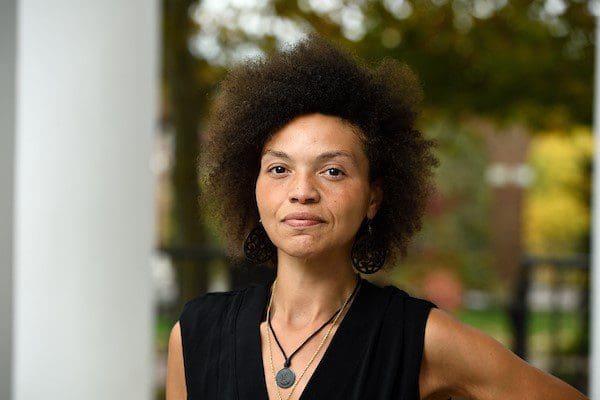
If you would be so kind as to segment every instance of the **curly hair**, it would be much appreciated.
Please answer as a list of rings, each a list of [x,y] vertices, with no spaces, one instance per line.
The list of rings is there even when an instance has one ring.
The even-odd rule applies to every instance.
[[[228,245],[228,255],[241,258],[243,242],[249,231],[257,225],[259,218],[254,189],[260,168],[260,157],[264,142],[294,118],[302,115],[316,113],[340,117],[360,131],[369,164],[369,180],[383,178],[383,201],[371,225],[388,252],[385,270],[404,257],[411,237],[421,229],[423,216],[428,198],[433,188],[433,170],[439,163],[433,152],[436,142],[425,138],[415,125],[423,95],[418,79],[408,66],[393,59],[385,59],[372,69],[352,54],[338,48],[314,31],[294,45],[266,57],[250,60],[232,67],[219,86],[209,114],[200,161],[200,170],[204,204],[218,220]]]

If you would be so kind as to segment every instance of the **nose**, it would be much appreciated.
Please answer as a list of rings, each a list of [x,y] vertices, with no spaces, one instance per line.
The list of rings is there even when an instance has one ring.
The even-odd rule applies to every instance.
[[[305,173],[297,172],[295,179],[292,180],[291,185],[291,189],[289,194],[289,198],[291,202],[297,202],[302,204],[307,203],[314,202],[318,202],[320,199],[320,194],[310,173]]]

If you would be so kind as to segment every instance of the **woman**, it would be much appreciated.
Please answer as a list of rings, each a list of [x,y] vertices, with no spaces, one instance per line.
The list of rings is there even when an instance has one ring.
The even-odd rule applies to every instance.
[[[563,382],[525,363],[495,340],[459,322],[426,300],[418,299],[393,286],[379,287],[360,276],[393,266],[405,254],[410,237],[419,230],[437,161],[432,152],[434,144],[414,128],[421,93],[419,83],[408,67],[388,59],[373,71],[313,33],[308,38],[286,51],[236,67],[223,82],[211,116],[203,161],[205,192],[230,244],[229,252],[259,263],[271,263],[277,278],[269,285],[252,285],[241,290],[206,294],[188,302],[170,334],[166,400],[238,399],[446,399],[453,395],[476,399],[585,399],[581,393]]]

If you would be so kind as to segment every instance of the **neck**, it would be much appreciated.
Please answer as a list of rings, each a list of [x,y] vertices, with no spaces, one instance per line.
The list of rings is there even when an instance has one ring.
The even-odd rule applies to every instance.
[[[277,277],[274,289],[274,295],[271,310],[271,320],[286,326],[290,329],[296,329],[301,330],[314,325],[319,325],[330,318],[344,303],[352,293],[357,283],[357,278],[349,258],[345,259],[336,254],[312,260],[294,258],[280,251],[278,255]],[[350,301],[346,305],[347,311]]]

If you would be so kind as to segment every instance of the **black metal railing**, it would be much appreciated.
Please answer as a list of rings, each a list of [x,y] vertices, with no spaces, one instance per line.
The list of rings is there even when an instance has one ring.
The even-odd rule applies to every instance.
[[[542,360],[546,371],[568,382],[582,392],[586,393],[588,380],[590,296],[589,284],[590,272],[589,254],[580,254],[567,257],[539,257],[528,255],[522,257],[520,274],[516,283],[513,298],[508,311],[513,327],[513,351],[522,358],[534,364],[536,360]],[[541,355],[539,349],[534,353],[531,346],[542,340],[544,350]],[[574,333],[569,340],[565,340],[564,332]],[[543,330],[539,332],[541,325]]]

